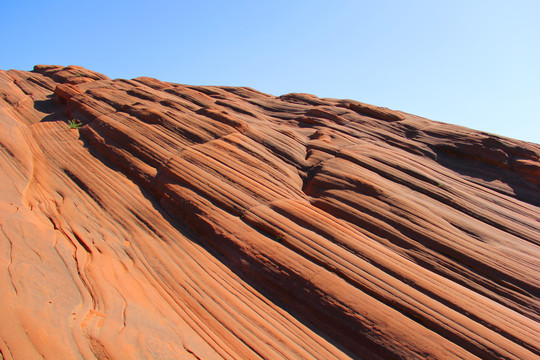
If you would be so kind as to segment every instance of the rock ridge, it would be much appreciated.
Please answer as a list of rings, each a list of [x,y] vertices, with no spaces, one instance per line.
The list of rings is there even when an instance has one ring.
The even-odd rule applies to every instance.
[[[245,87],[183,85],[150,78],[114,79],[78,66],[36,65],[32,71],[0,70],[0,219],[0,270],[3,293],[0,308],[6,319],[0,325],[0,358],[9,359],[146,359],[539,359],[540,319],[540,146],[351,100],[322,98],[297,92],[276,97]],[[81,124],[70,130],[70,119]]]

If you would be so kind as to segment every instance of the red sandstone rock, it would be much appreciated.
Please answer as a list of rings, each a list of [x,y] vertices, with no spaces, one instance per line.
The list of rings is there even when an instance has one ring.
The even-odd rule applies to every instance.
[[[0,287],[0,359],[258,359],[539,359],[540,146],[480,132],[350,100],[322,99],[307,94],[267,95],[248,88],[186,86],[152,79],[114,80],[83,68],[37,65],[33,71],[0,71]],[[67,127],[70,119],[84,123],[79,130]]]

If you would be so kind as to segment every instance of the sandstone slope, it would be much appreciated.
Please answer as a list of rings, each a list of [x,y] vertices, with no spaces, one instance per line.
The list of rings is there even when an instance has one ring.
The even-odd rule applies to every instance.
[[[143,77],[131,80],[113,79],[83,68],[39,65],[32,71],[0,71],[0,306],[0,359],[538,359],[540,350],[540,146],[427,119],[350,100],[322,99],[308,94],[267,95],[249,88],[181,85]],[[68,120],[81,121],[80,129],[69,129]]]

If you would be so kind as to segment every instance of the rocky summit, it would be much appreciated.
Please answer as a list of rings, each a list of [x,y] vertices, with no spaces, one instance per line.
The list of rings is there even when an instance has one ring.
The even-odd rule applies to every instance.
[[[295,92],[277,97],[244,87],[180,85],[150,78],[114,79],[78,66],[36,65],[32,71],[0,70],[0,359],[468,359],[540,359],[540,145],[481,132],[351,100],[328,99]]]

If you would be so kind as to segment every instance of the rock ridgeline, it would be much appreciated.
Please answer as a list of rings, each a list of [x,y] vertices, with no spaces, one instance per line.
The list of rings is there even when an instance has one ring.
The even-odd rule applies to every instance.
[[[85,68],[37,65],[33,71],[0,71],[0,287],[0,359],[538,359],[540,350],[540,146],[427,119],[350,100],[326,99],[295,93],[276,97],[243,87],[179,85],[145,77],[113,80]]]

